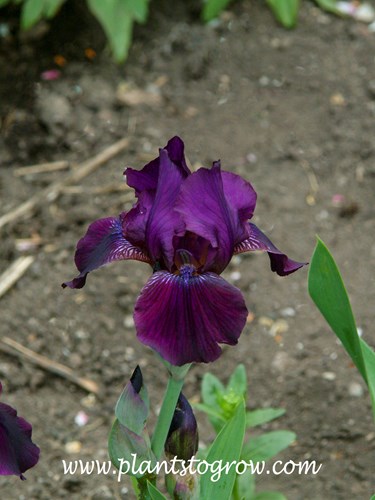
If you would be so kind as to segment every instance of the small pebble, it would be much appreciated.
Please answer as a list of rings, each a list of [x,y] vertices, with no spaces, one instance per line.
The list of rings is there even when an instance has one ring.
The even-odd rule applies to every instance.
[[[322,374],[322,378],[328,381],[332,381],[336,379],[336,374],[333,372],[323,372]]]
[[[86,425],[89,419],[88,415],[83,411],[79,411],[76,415],[74,420],[77,426],[82,427]]]
[[[82,447],[82,443],[79,441],[70,441],[72,442],[67,442],[65,445],[65,449],[66,453],[71,454],[75,454],[80,452]]]
[[[263,76],[259,78],[259,84],[263,87],[265,87],[269,85],[270,83],[270,78],[266,76]]]
[[[126,315],[124,319],[124,326],[127,328],[133,328],[134,326],[134,320],[132,315]]]
[[[363,396],[364,391],[362,385],[356,382],[352,382],[351,384],[350,382],[348,389],[350,396],[356,397],[360,397]]]
[[[291,307],[286,307],[281,310],[281,315],[284,317],[295,317],[296,313],[295,309]]]
[[[233,281],[237,281],[241,279],[241,273],[238,271],[233,271],[230,275],[230,279]]]

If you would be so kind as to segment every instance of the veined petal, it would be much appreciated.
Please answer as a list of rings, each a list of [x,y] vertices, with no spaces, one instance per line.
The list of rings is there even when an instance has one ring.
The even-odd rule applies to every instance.
[[[134,188],[137,196],[144,190],[156,190],[158,183],[160,163],[160,156],[147,164],[143,169],[139,171],[128,167],[125,172],[127,183],[130,187]],[[167,151],[170,159],[179,169],[183,177],[186,177],[191,173],[186,163],[184,155],[184,142],[177,136],[170,139],[164,149]]]
[[[136,303],[134,317],[138,337],[140,341],[156,350],[165,359],[174,365],[180,366],[192,362],[212,362],[220,356],[221,350],[218,343],[235,345],[246,323],[247,309],[240,290],[226,282],[223,278],[214,273],[195,274],[193,266],[182,266],[179,275],[163,271],[154,273],[143,289]]]
[[[160,150],[160,164],[158,184],[154,201],[147,223],[146,230],[146,247],[153,261],[163,260],[168,268],[170,269],[173,263],[174,248],[173,247],[173,236],[183,234],[185,227],[183,222],[179,213],[174,210],[174,205],[177,197],[180,191],[181,185],[184,178],[182,172],[170,159],[167,150]]]
[[[232,217],[234,229],[234,236],[235,244],[240,242],[248,236],[248,226],[247,222],[253,215],[256,203],[257,195],[251,184],[238,175],[226,171],[222,171],[221,174],[223,185],[224,194],[228,204],[229,208],[232,212]]]
[[[140,248],[144,248],[146,244],[146,230],[148,219],[150,215],[155,196],[155,194],[146,190],[139,194],[137,203],[123,216],[122,223],[123,232],[127,240],[135,246],[139,246]]]
[[[250,236],[240,243],[235,246],[234,254],[237,254],[249,251],[264,251],[268,252],[271,264],[271,270],[281,276],[285,276],[290,274],[307,264],[294,261],[288,258],[287,255],[278,250],[268,238],[255,224],[249,223],[250,229]]]
[[[68,282],[63,283],[62,287],[81,288],[85,285],[87,274],[92,271],[104,265],[117,260],[126,260],[131,259],[151,263],[149,256],[139,248],[131,244],[124,236],[122,223],[124,216],[122,214],[119,218],[113,217],[105,218],[97,220],[90,225],[84,237],[78,242],[75,255],[75,262],[77,267],[80,272],[79,276]]]
[[[0,475],[17,475],[24,479],[22,473],[32,467],[38,462],[40,450],[31,440],[32,428],[30,424],[25,420],[17,415],[17,411],[7,404],[0,403]],[[0,393],[1,391],[1,383],[0,385]]]
[[[184,182],[181,188],[180,194],[176,204],[176,210],[180,213],[188,231],[196,234],[209,241],[212,247],[216,252],[215,259],[208,269],[217,272],[218,274],[222,272],[229,262],[232,256],[235,242],[235,225],[232,219],[231,212],[224,194],[223,183],[221,175],[220,165],[217,161],[211,169],[201,168],[188,177]]]

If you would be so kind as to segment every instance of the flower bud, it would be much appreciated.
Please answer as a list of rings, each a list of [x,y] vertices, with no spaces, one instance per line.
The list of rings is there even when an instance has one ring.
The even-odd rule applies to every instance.
[[[181,392],[180,394],[165,444],[165,451],[168,455],[183,460],[188,460],[197,453],[198,445],[198,436],[197,423],[191,407],[188,401]]]

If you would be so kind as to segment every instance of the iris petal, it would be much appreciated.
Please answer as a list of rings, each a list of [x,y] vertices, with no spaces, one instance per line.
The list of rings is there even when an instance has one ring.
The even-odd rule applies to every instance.
[[[183,235],[185,227],[180,214],[173,209],[176,199],[180,191],[183,175],[180,169],[173,163],[169,157],[168,153],[165,149],[160,151],[160,164],[158,184],[154,201],[147,223],[146,230],[146,245],[149,253],[153,261],[163,260],[169,269],[172,267],[174,254],[173,239],[175,235]]]
[[[307,264],[294,261],[288,258],[287,255],[278,250],[268,238],[255,224],[249,223],[250,229],[250,236],[240,243],[235,246],[234,253],[237,254],[249,251],[264,251],[268,252],[271,264],[271,270],[282,276],[288,275]]]
[[[22,418],[17,416],[17,411],[8,405],[0,402],[0,475],[17,475],[24,479],[22,473],[32,467],[38,462],[40,450],[31,440],[32,428],[30,424]],[[1,383],[0,385],[0,393],[1,391]]]
[[[75,262],[77,267],[80,272],[79,276],[68,282],[63,283],[62,287],[81,288],[85,285],[87,274],[92,271],[108,263],[118,260],[126,260],[131,259],[151,263],[150,259],[147,254],[137,247],[131,244],[124,236],[122,224],[124,214],[118,218],[112,217],[97,220],[90,225],[85,236],[78,242],[75,257]]]
[[[171,363],[179,366],[193,362],[212,362],[220,356],[221,350],[218,343],[235,345],[246,323],[247,309],[240,290],[226,282],[223,278],[211,272],[198,275],[194,274],[192,267],[186,266],[181,268],[180,275],[174,274],[164,271],[155,272],[143,289],[136,303],[134,317],[139,340],[159,352],[162,357]]]
[[[232,256],[233,252],[235,238],[234,233],[235,230],[230,211],[224,194],[223,183],[219,164],[216,162],[210,170],[202,168],[195,172],[185,180],[181,188],[180,194],[176,205],[176,209],[181,215],[186,225],[186,229],[202,237],[209,241],[212,247],[216,250],[214,262],[210,262],[209,270],[220,274],[228,264]]]
[[[147,164],[143,169],[139,171],[128,167],[125,172],[127,183],[130,187],[134,188],[137,196],[144,190],[156,190],[158,183],[160,160],[160,156]],[[169,140],[165,148],[163,149],[167,150],[170,160],[178,167],[183,177],[187,177],[191,173],[186,163],[184,155],[184,142],[177,136],[176,136]]]
[[[240,242],[248,236],[248,226],[247,222],[253,215],[256,203],[257,195],[250,183],[246,181],[238,175],[230,172],[222,171],[221,174],[223,185],[224,194],[229,207],[232,212],[232,216],[234,231],[234,236],[235,244]]]

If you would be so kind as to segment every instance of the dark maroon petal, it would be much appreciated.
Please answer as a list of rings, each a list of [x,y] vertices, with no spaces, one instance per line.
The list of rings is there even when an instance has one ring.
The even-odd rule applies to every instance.
[[[32,428],[30,424],[22,418],[17,416],[17,411],[8,405],[0,402],[0,475],[17,475],[24,479],[22,473],[32,467],[38,462],[40,450],[31,440]]]
[[[158,183],[160,160],[160,156],[147,164],[143,169],[139,171],[128,167],[125,172],[127,183],[130,187],[134,188],[137,196],[144,190],[156,190]],[[170,160],[178,167],[183,177],[187,177],[190,173],[190,171],[186,164],[184,153],[184,142],[177,136],[176,136],[169,140],[165,148],[163,149],[167,150]]]
[[[251,185],[240,176],[230,172],[222,171],[221,175],[222,177],[224,193],[226,199],[228,203],[229,208],[232,212],[232,219],[234,222],[234,234],[235,244],[242,241],[248,236],[248,226],[247,222],[253,215],[255,208],[257,196],[255,191]]]
[[[186,162],[184,154],[184,144],[180,137],[176,136],[169,140],[167,146],[163,149],[166,149],[170,158],[172,162],[176,164],[179,168],[184,177],[186,177],[191,174]]]
[[[180,214],[173,209],[177,197],[180,191],[182,181],[184,177],[180,169],[170,160],[167,150],[160,150],[160,164],[158,184],[154,202],[147,222],[146,233],[146,247],[153,261],[157,261],[161,259],[165,262],[168,268],[172,267],[174,251],[173,244],[173,237],[177,234],[183,234],[185,227],[182,221]]]
[[[235,233],[237,225],[233,219],[232,214],[224,194],[223,183],[221,175],[220,165],[217,161],[210,169],[202,168],[195,172],[186,179],[182,185],[179,197],[176,204],[176,210],[181,213],[182,218],[185,223],[187,230],[200,236],[210,242],[212,248],[216,250],[216,255],[214,263],[210,263],[210,267],[205,269],[213,270],[218,273],[222,272],[229,262],[232,256],[235,242]]]
[[[235,345],[246,323],[247,309],[241,292],[236,288],[214,273],[195,274],[192,266],[185,266],[180,269],[179,275],[163,271],[154,273],[143,289],[136,303],[134,317],[138,337],[140,341],[156,350],[165,359],[174,365],[182,365],[193,362],[212,362],[220,356],[221,350],[218,343]]]
[[[249,223],[250,229],[250,235],[247,239],[236,245],[234,253],[237,254],[249,251],[267,251],[271,262],[271,270],[282,276],[288,275],[307,264],[294,261],[288,258],[287,255],[278,250],[262,231],[260,231],[258,227],[251,223]]]
[[[122,222],[122,226],[125,238],[134,245],[144,248],[146,244],[146,230],[148,219],[150,215],[155,196],[155,194],[148,191],[143,191],[139,194],[137,202],[132,209],[123,216]]]
[[[78,242],[75,257],[75,262],[77,267],[80,272],[79,276],[71,281],[63,283],[62,287],[81,288],[85,285],[87,274],[92,271],[104,265],[113,261],[131,259],[151,263],[149,257],[139,248],[133,245],[124,237],[123,232],[122,223],[123,215],[119,218],[111,217],[97,220],[90,225],[85,236]]]
[[[177,458],[184,460],[188,460],[195,455],[198,449],[199,440],[197,424],[193,411],[188,401],[181,391],[168,433],[164,449],[171,457],[177,456]]]

